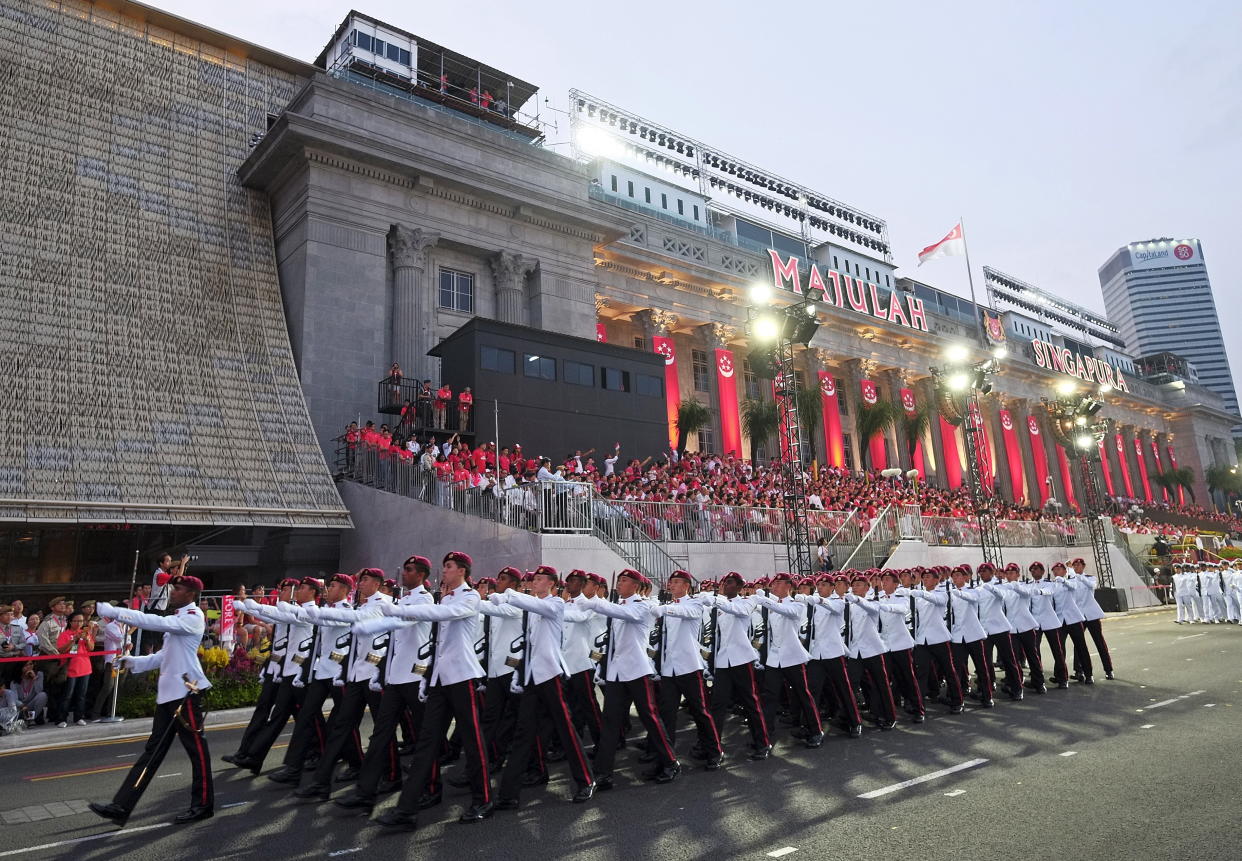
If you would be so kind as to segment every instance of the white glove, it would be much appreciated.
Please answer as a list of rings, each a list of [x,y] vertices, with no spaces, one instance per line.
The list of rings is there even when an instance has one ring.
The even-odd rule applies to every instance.
[[[333,682],[333,687],[344,688],[346,683],[345,683],[344,679],[337,677]]]
[[[396,615],[395,612],[396,605],[393,603],[387,601],[378,603],[378,609],[381,616],[392,616]]]
[[[243,607],[253,615],[255,610],[259,605],[252,599],[248,598],[241,602]]]
[[[115,618],[117,615],[116,609],[109,603],[104,601],[100,601],[96,603],[96,613],[102,618]]]
[[[763,588],[759,588],[754,591],[754,596],[761,599],[767,597],[767,593]]]
[[[129,655],[123,655],[120,659],[125,668],[132,670],[134,665],[135,660],[133,656]]]
[[[499,605],[500,604],[505,603],[505,596],[501,593],[494,592],[488,595],[488,600],[493,604]]]
[[[300,675],[294,679],[292,683],[293,687],[300,689],[305,688],[305,683]]]
[[[370,691],[378,693],[382,692],[383,688],[382,684],[375,679],[371,679],[368,684],[368,687]]]

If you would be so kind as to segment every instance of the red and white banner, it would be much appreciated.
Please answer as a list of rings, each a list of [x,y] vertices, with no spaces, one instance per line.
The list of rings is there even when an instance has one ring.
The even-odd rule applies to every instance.
[[[1026,504],[1027,498],[1025,476],[1020,445],[1017,434],[1014,420],[1010,411],[1003,409],[998,412],[1014,500],[1018,504]]]
[[[1177,461],[1173,445],[1171,443],[1167,445],[1167,451],[1171,468],[1177,470]],[[1178,505],[1185,506],[1185,495],[1184,488],[1177,486]]]
[[[677,367],[673,342],[671,338],[662,336],[656,336],[652,338],[653,351],[663,356],[665,365],[665,386],[670,448],[676,447],[678,434],[677,425],[677,418],[680,401],[680,394]]]
[[[908,388],[901,388],[899,392],[902,408],[909,417],[917,414],[917,405],[915,392]],[[918,473],[920,479],[926,479],[925,468],[922,447],[922,439],[914,441],[912,460],[912,466]]]
[[[234,641],[235,633],[236,615],[233,596],[227,595],[222,598],[219,632],[219,637],[222,644],[230,644]]]
[[[1110,497],[1115,496],[1115,491],[1105,440],[1102,436],[1097,442],[1098,451],[1100,456],[1100,462],[1101,470],[1104,480],[1107,493]]]
[[[962,228],[960,222],[941,240],[923,249],[918,255],[919,265],[932,260],[948,256],[960,256],[965,254],[965,242]]]
[[[1143,449],[1142,443],[1139,437],[1135,436],[1133,443],[1139,471],[1145,501],[1151,503],[1153,499],[1150,487],[1148,470]]]
[[[822,370],[817,372],[821,395],[822,418],[828,465],[840,468],[845,467],[843,433],[842,429],[838,397],[835,380],[829,372]]]
[[[950,489],[960,488],[962,481],[962,467],[957,438],[958,428],[945,420],[943,416],[937,415],[940,426],[942,445],[942,458],[944,477],[947,484]]]
[[[1163,468],[1162,464],[1159,443],[1154,437],[1151,441],[1151,446],[1153,458],[1157,473],[1163,474]],[[1169,501],[1169,495],[1167,489],[1161,488],[1162,501],[1166,503]]]
[[[968,412],[968,420],[975,431],[978,456],[978,466],[985,487],[989,493],[994,493],[995,487],[995,477],[991,444],[987,430],[977,403],[971,401]]]
[[[1127,455],[1122,434],[1119,432],[1115,434],[1114,443],[1115,449],[1120,465],[1124,488],[1126,496],[1130,498],[1134,498],[1133,486],[1131,479]]]
[[[721,453],[726,457],[732,455],[740,459],[742,455],[740,414],[736,383],[737,379],[732,351],[718,348],[715,352],[715,358],[718,375],[718,386],[721,427]]]
[[[887,468],[886,450],[884,437],[882,433],[877,433],[866,441],[869,452],[869,463],[871,469],[882,470]],[[868,378],[860,381],[860,386],[862,402],[868,406],[874,406],[878,401],[878,390],[876,384]]]
[[[596,341],[602,343],[607,343],[607,336],[605,323],[597,322],[596,327]]]
[[[1064,448],[1058,444],[1056,447],[1061,476],[1065,492],[1066,504],[1075,511],[1079,511],[1079,506],[1076,498],[1069,461],[1067,454]]]
[[[1044,443],[1036,416],[1032,415],[1027,417],[1027,424],[1033,456],[1036,477],[1039,489],[1040,507],[1044,505],[1051,496],[1051,487],[1049,481],[1049,471]]]

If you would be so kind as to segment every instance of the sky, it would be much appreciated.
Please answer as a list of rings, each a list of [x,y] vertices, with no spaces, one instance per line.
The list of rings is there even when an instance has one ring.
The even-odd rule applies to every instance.
[[[918,250],[940,239],[962,217],[979,288],[985,264],[1095,310],[1104,311],[1096,269],[1126,242],[1166,236],[1200,238],[1236,381],[1242,378],[1242,329],[1232,316],[1242,298],[1242,256],[1230,250],[1239,239],[1242,187],[1242,4],[1233,0],[1007,3],[841,2],[678,3],[631,0],[623,4],[473,2],[468,4],[353,0],[358,10],[539,85],[553,108],[568,108],[567,90],[577,88],[885,219],[899,272],[968,296],[964,261],[950,257],[916,268]],[[300,59],[313,61],[351,6],[322,0],[152,0],[159,8]],[[565,139],[569,121],[544,109]]]

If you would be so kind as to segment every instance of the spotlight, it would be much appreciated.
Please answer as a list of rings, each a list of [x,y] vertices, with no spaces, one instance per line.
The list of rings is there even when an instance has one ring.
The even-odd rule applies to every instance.
[[[1063,380],[1056,383],[1055,388],[1058,394],[1066,396],[1074,394],[1077,390],[1077,384],[1070,380]]]
[[[1075,420],[1075,424],[1081,427],[1085,427],[1087,423],[1087,420],[1085,416],[1078,416]]]
[[[1003,344],[998,344],[993,349],[992,353],[993,357],[999,360],[1007,357],[1008,353],[1007,347]]]
[[[1089,450],[1094,444],[1094,437],[1090,434],[1081,434],[1076,439],[1076,443],[1079,448],[1085,451]]]
[[[1115,389],[1112,385],[1108,383],[1103,383],[1099,388],[1099,394],[1103,395],[1111,393]]]
[[[624,154],[624,147],[609,134],[601,129],[591,126],[582,127],[577,133],[576,138],[578,146],[589,155],[616,158]]]
[[[749,298],[752,304],[758,306],[769,305],[772,299],[772,290],[771,286],[765,283],[756,283],[749,289]]]
[[[824,295],[824,291],[817,287],[812,289],[808,289],[806,295],[809,302],[816,303],[823,301]]]
[[[947,378],[947,385],[950,390],[959,392],[964,391],[970,387],[970,376],[965,372],[958,372],[951,375]]]
[[[807,315],[813,318],[817,312],[817,307],[815,303],[809,302],[804,306],[804,310]]]
[[[944,355],[947,362],[954,363],[960,363],[966,361],[970,352],[968,346],[958,343],[949,345],[945,350]]]
[[[779,336],[780,330],[780,325],[776,318],[766,315],[756,319],[754,323],[754,332],[756,339],[763,341],[773,341]]]

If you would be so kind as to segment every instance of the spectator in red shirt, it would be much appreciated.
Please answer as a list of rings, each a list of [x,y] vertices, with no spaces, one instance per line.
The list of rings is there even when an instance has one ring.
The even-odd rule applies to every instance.
[[[468,429],[469,425],[469,419],[472,407],[473,399],[470,387],[466,386],[458,396],[458,429],[464,431]]]
[[[57,646],[61,654],[67,655],[67,682],[64,688],[59,709],[60,721],[58,727],[66,728],[71,712],[76,718],[76,725],[86,726],[85,718],[87,691],[92,669],[91,660],[88,653],[94,649],[94,641],[89,628],[85,627],[85,614],[75,611],[69,618],[69,626],[58,637]]]
[[[446,384],[442,384],[435,394],[434,407],[434,428],[438,430],[442,430],[446,429],[446,416],[448,405],[452,398],[451,388]]]

